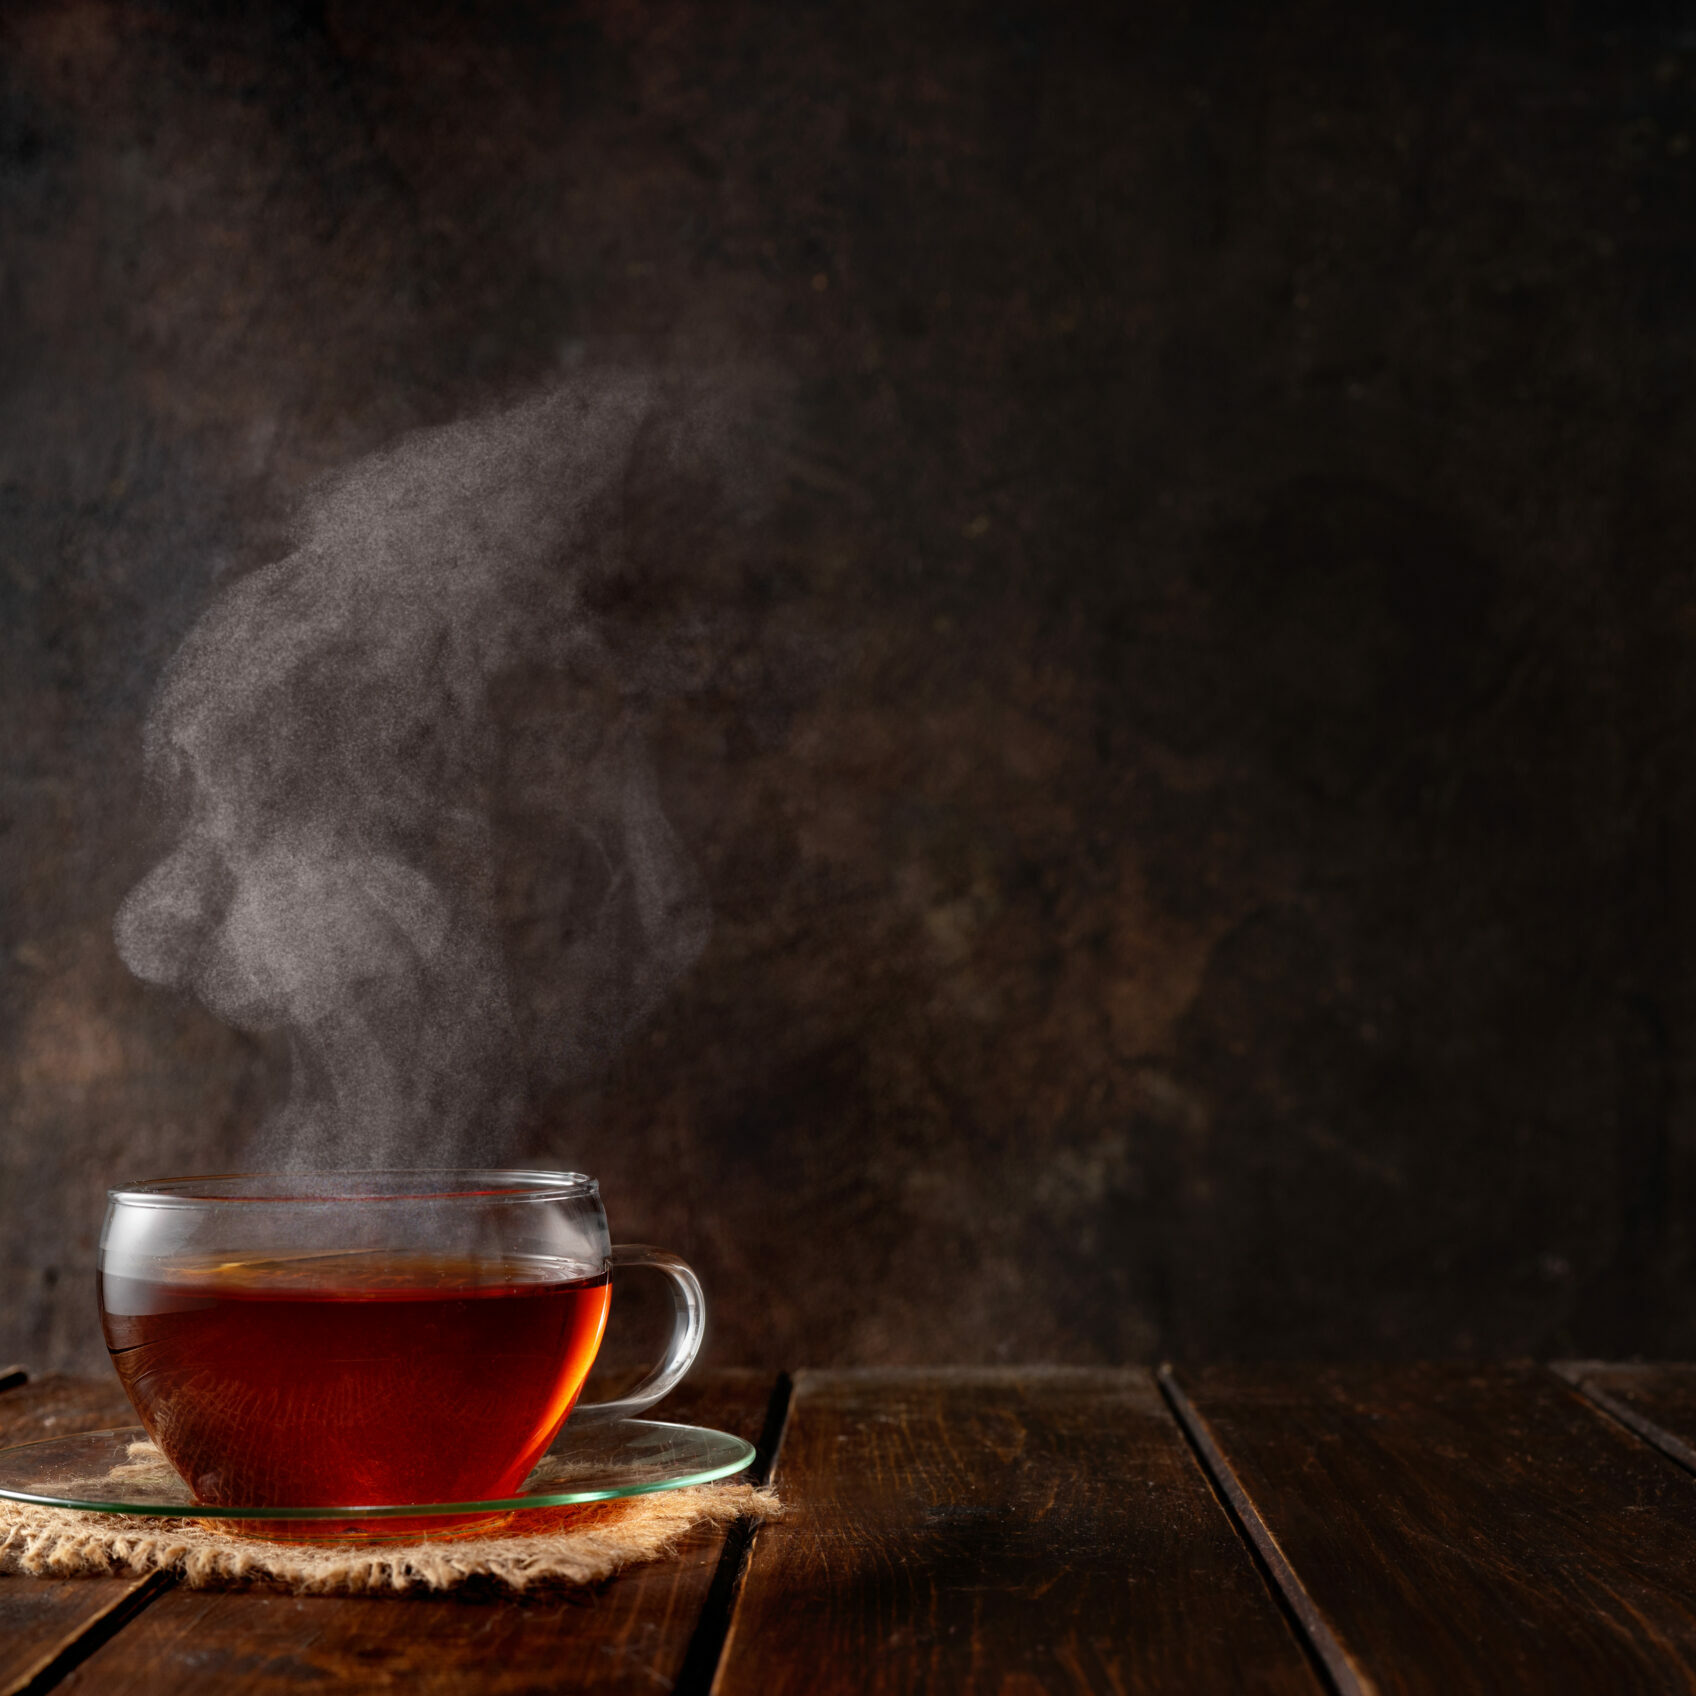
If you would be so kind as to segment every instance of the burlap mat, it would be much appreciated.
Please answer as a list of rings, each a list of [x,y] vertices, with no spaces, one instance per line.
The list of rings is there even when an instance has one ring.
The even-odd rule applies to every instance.
[[[762,1521],[782,1511],[771,1491],[730,1482],[660,1492],[573,1508],[526,1510],[489,1534],[401,1543],[279,1543],[215,1528],[217,1523],[76,1512],[0,1500],[0,1571],[46,1577],[137,1575],[168,1571],[192,1587],[270,1583],[301,1594],[437,1592],[482,1582],[519,1591],[538,1584],[582,1586],[598,1582],[629,1566],[666,1555],[691,1531],[747,1517]],[[150,1444],[133,1446],[130,1473],[165,1465]]]

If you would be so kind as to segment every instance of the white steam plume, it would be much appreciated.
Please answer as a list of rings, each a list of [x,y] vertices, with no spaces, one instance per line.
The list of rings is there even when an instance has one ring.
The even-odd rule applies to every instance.
[[[616,565],[616,501],[638,438],[662,402],[650,378],[593,373],[510,412],[412,435],[341,474],[309,508],[297,552],[239,581],[213,602],[171,664],[147,724],[148,771],[181,810],[176,844],[124,901],[115,928],[121,957],[144,980],[194,989],[217,1014],[246,1029],[286,1031],[295,1061],[289,1100],[267,1126],[260,1158],[289,1166],[430,1165],[509,1153],[529,1068],[556,1075],[603,1056],[701,951],[710,920],[699,882],[662,814],[633,716],[622,705],[581,592]],[[587,722],[562,729],[565,790],[542,798],[570,887],[556,949],[560,979],[541,1027],[512,1001],[498,935],[491,798],[501,748],[491,714],[490,683],[521,666],[584,679]]]

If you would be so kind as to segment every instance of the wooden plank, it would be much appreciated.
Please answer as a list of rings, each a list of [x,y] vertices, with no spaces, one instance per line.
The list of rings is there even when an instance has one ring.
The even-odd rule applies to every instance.
[[[59,1670],[120,1626],[163,1587],[156,1580],[118,1578],[56,1581],[13,1576],[0,1579],[0,1696],[48,1686]],[[15,1368],[0,1398],[0,1448],[54,1435],[134,1423],[134,1415],[115,1377],[81,1378],[55,1374],[32,1380]]]
[[[1342,1690],[1428,1696],[1696,1691],[1696,1482],[1598,1411],[1545,1369],[1524,1367],[1218,1368],[1177,1373],[1177,1383],[1221,1472],[1221,1483],[1245,1499],[1251,1529],[1295,1577],[1294,1606],[1311,1608],[1320,1647],[1334,1646],[1336,1682]]]
[[[1315,1693],[1318,1680],[1145,1370],[946,1370],[799,1373],[776,1469],[786,1517],[759,1529],[714,1691],[717,1696],[883,1692],[994,1692],[1001,1696],[1053,1691]]]
[[[24,1379],[0,1394],[0,1447],[63,1434],[139,1423],[114,1374],[86,1378],[55,1373]]]
[[[51,1689],[67,1671],[116,1634],[171,1583],[156,1575],[135,1580],[103,1579],[43,1580],[10,1576],[0,1579],[0,1690],[11,1696]]]
[[[476,1691],[481,1696],[552,1689],[588,1692],[671,1689],[686,1659],[725,1546],[723,1530],[693,1534],[672,1559],[639,1567],[589,1592],[469,1599],[295,1597],[257,1592],[174,1590],[58,1686],[64,1696],[195,1696],[270,1696],[316,1689],[396,1689],[427,1696]],[[704,1373],[670,1396],[655,1416],[710,1425],[759,1440],[777,1375],[765,1372]]]
[[[1586,1361],[1556,1362],[1553,1369],[1598,1405],[1689,1470],[1696,1473],[1696,1365],[1686,1363],[1618,1364]]]

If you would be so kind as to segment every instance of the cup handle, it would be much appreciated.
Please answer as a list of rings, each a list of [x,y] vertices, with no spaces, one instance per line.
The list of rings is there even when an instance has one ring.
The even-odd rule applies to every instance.
[[[678,1256],[648,1245],[629,1244],[612,1246],[608,1254],[608,1266],[650,1266],[664,1273],[672,1283],[675,1323],[666,1354],[654,1371],[626,1396],[607,1402],[576,1405],[567,1424],[588,1424],[632,1417],[646,1410],[670,1392],[687,1372],[698,1352],[704,1336],[706,1314],[703,1288],[691,1267]]]

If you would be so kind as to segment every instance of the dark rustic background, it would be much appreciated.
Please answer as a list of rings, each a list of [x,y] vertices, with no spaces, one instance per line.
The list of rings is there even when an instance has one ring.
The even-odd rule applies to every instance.
[[[645,639],[686,624],[706,645],[655,723],[666,800],[713,893],[715,938],[679,992],[593,1088],[537,1104],[534,1154],[601,1173],[619,1234],[680,1248],[710,1281],[719,1360],[800,1363],[1692,1350],[1692,647],[1696,642],[1696,29],[1678,8],[1570,6],[674,4],[580,6],[12,4],[0,19],[0,585],[3,604],[1,1354],[84,1363],[97,1353],[89,1271],[106,1182],[233,1161],[279,1080],[270,1048],[127,976],[110,943],[113,909],[155,851],[142,811],[138,729],[161,665],[225,574],[273,558],[311,481],[412,426],[466,416],[601,358],[755,364],[792,386],[779,499],[758,532],[732,538],[631,512],[638,590],[606,612]],[[503,849],[521,879],[548,851],[517,829]]]

